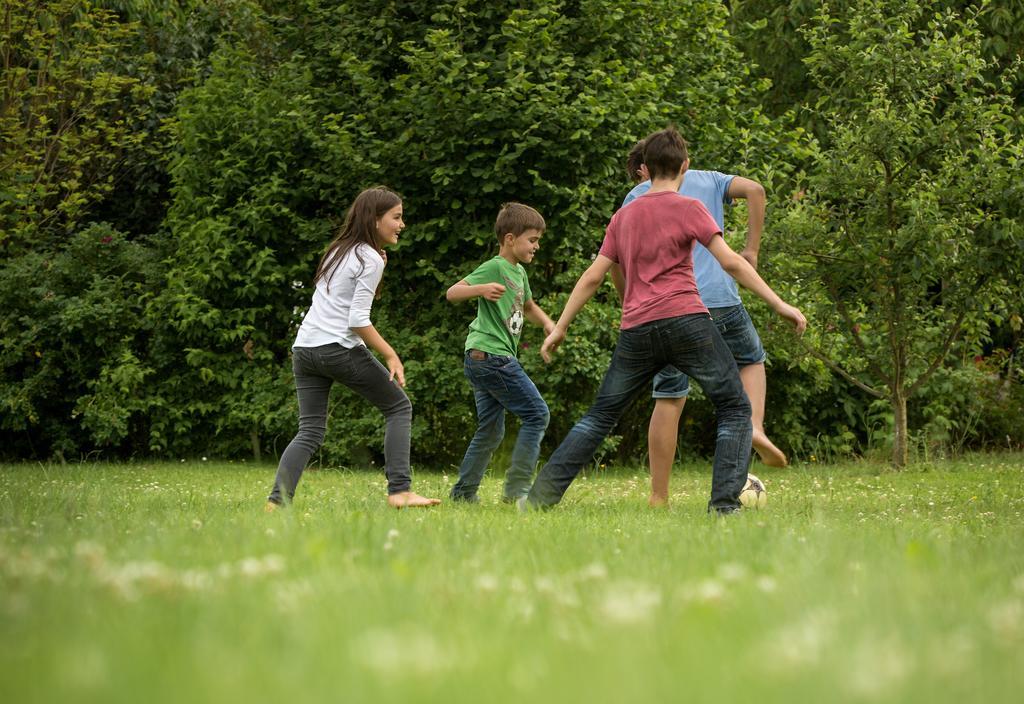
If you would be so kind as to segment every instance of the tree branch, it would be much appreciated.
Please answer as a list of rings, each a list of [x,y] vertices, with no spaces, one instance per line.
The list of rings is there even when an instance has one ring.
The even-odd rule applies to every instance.
[[[888,397],[883,393],[862,382],[854,377],[823,353],[801,340],[801,344],[807,352],[824,363],[828,367],[848,381],[876,398],[887,399]]]
[[[949,331],[941,349],[927,369],[910,386],[907,393],[908,397],[914,393],[941,365],[945,359],[953,343],[957,338],[962,327],[963,322],[969,310],[969,306],[965,305],[960,311]],[[975,285],[975,290],[983,286],[988,277],[987,275],[981,275]]]
[[[797,250],[780,250],[796,256],[809,256],[820,260],[824,260],[844,263],[847,264],[856,264],[857,260],[847,259],[833,255],[820,253],[807,250]]]
[[[861,352],[868,363],[869,367],[881,380],[887,384],[891,384],[891,381],[881,368],[874,360],[867,350],[865,345],[854,324],[847,308],[838,295],[838,291],[831,290],[837,308],[852,336],[857,347]]]

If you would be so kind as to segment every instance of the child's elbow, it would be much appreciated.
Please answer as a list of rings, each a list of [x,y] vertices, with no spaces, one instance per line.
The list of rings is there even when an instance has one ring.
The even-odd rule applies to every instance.
[[[590,268],[585,271],[581,277],[581,282],[586,288],[596,290],[604,280],[605,276],[605,272],[600,272],[592,268]]]
[[[734,278],[738,274],[746,269],[748,265],[745,259],[736,253],[730,253],[730,256],[726,257],[724,261],[720,262],[724,270]]]

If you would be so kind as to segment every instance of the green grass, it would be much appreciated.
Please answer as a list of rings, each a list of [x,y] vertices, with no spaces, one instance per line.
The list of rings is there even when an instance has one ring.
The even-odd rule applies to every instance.
[[[266,516],[262,510],[274,467],[216,463],[0,467],[0,702],[524,702],[553,701],[964,702],[1020,701],[1024,687],[1024,456],[1002,454],[892,472],[879,465],[853,464],[756,471],[768,485],[768,508],[723,520],[704,515],[710,467],[686,467],[673,477],[673,504],[666,512],[646,509],[647,478],[643,470],[607,472],[576,481],[557,510],[522,516],[498,502],[499,481],[487,479],[481,505],[398,512],[385,507],[383,478],[372,472],[308,471],[291,510]],[[414,487],[427,495],[445,495],[453,477],[423,472]]]

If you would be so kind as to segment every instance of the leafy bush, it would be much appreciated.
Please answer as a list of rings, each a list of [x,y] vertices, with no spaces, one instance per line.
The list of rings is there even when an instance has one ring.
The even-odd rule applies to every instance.
[[[148,362],[148,341],[154,329],[145,312],[159,266],[150,249],[101,223],[77,232],[58,253],[33,252],[0,264],[0,309],[6,311],[0,321],[0,443],[4,456],[73,455],[96,447],[130,451],[146,447],[146,416],[158,402],[150,391],[153,371]]]

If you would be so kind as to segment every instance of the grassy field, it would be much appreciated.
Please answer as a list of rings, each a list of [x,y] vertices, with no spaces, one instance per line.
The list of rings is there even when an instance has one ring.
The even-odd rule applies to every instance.
[[[998,455],[912,468],[897,474],[872,463],[755,470],[768,484],[768,508],[723,520],[704,515],[710,468],[686,466],[673,477],[673,505],[656,512],[645,507],[647,477],[643,471],[607,471],[578,480],[556,511],[522,516],[498,502],[499,481],[487,479],[481,506],[398,512],[385,507],[382,477],[368,472],[307,472],[292,509],[267,516],[262,510],[274,467],[216,463],[0,467],[0,702],[546,702],[747,701],[770,702],[1016,702],[1024,693],[1024,455]],[[454,477],[422,472],[414,487],[427,495],[445,495]]]

